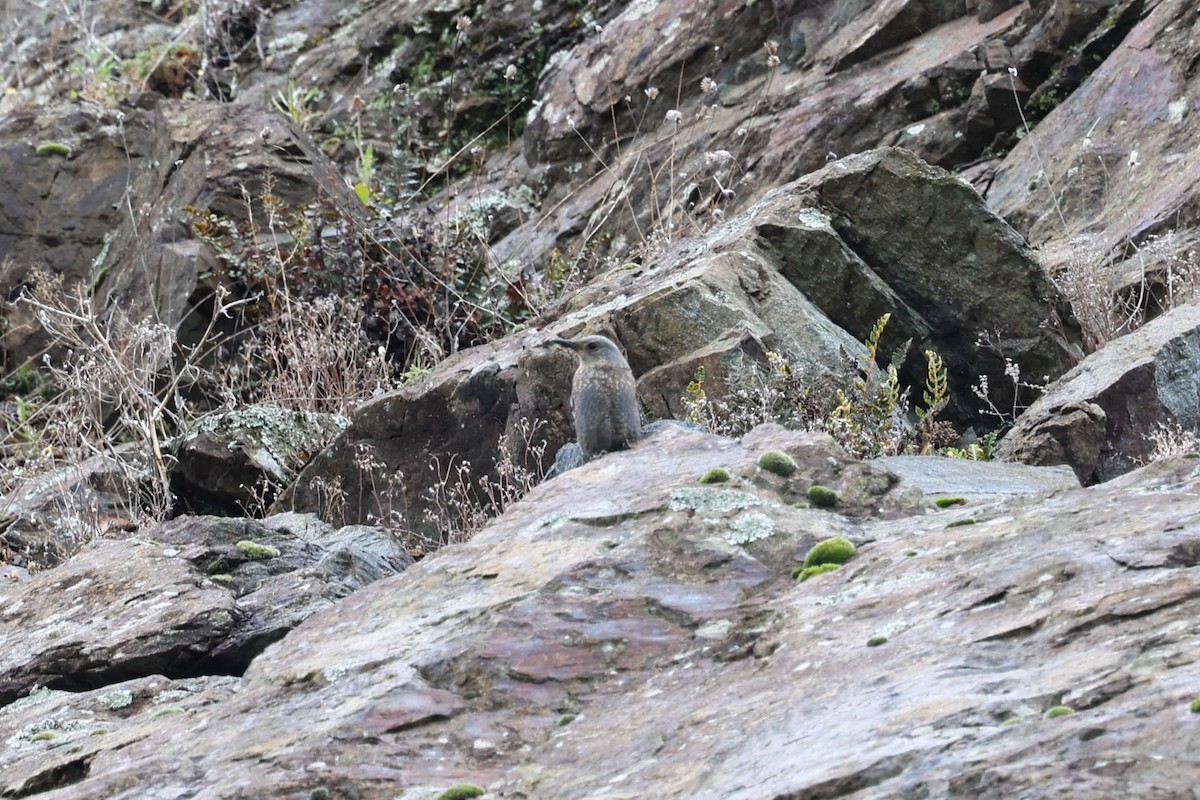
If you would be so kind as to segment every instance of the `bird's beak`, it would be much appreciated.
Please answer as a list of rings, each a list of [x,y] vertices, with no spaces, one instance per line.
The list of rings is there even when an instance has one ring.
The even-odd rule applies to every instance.
[[[548,340],[544,343],[544,346],[557,345],[565,347],[576,351],[580,346],[577,342],[566,339],[556,338]]]

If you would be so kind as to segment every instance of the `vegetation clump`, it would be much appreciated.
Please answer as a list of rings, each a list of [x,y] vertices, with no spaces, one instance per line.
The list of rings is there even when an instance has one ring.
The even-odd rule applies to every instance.
[[[884,635],[876,635],[867,640],[867,647],[876,647],[888,642],[888,637]]]
[[[1043,714],[1043,718],[1048,719],[1073,714],[1074,710],[1068,706],[1060,705],[1047,709]]]
[[[806,568],[829,564],[839,565],[846,562],[857,552],[854,544],[844,537],[833,537],[817,542],[808,552],[802,565]]]
[[[838,374],[813,375],[796,368],[778,353],[767,352],[765,366],[745,364],[728,380],[731,389],[722,400],[712,400],[705,390],[705,370],[698,368],[682,399],[687,419],[722,435],[741,435],[762,422],[775,422],[794,429],[823,431],[831,435],[854,458],[901,454],[932,453],[948,447],[959,438],[949,423],[938,418],[949,402],[948,370],[942,358],[933,350],[925,351],[926,379],[921,398],[924,404],[910,409],[909,390],[900,385],[899,370],[911,344],[907,341],[895,350],[886,368],[879,365],[881,339],[891,314],[885,314],[877,321],[863,343],[864,351]]]
[[[793,578],[797,579],[799,582],[803,582],[816,575],[834,571],[840,568],[840,564],[834,563],[827,563],[818,565],[803,567],[793,570]]]
[[[797,468],[795,461],[787,454],[778,450],[769,450],[760,456],[757,463],[760,468],[782,477],[789,477]]]
[[[270,545],[260,544],[250,540],[240,540],[236,545],[250,560],[264,560],[280,556],[280,550]]]
[[[960,497],[939,497],[934,500],[934,504],[937,508],[942,509],[952,506],[964,504],[967,502],[966,498]]]
[[[721,483],[729,481],[731,478],[729,471],[721,467],[717,467],[709,470],[700,477],[699,482],[703,484]]]
[[[436,800],[468,800],[482,795],[486,792],[483,788],[473,784],[459,784],[448,789],[437,796]]]
[[[824,486],[818,485],[814,485],[808,489],[807,495],[810,505],[816,508],[832,508],[838,503],[838,496],[837,492]]]
[[[36,151],[38,155],[47,156],[52,156],[69,157],[72,152],[71,146],[58,142],[47,142],[37,146]]]

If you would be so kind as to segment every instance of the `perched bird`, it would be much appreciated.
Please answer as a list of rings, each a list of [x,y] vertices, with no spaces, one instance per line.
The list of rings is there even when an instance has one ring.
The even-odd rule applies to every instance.
[[[626,360],[614,342],[605,337],[594,335],[573,340],[553,339],[547,342],[572,349],[579,358],[579,366],[573,377],[571,397],[577,440],[586,461],[603,453],[626,449],[641,437],[641,425],[633,374]]]

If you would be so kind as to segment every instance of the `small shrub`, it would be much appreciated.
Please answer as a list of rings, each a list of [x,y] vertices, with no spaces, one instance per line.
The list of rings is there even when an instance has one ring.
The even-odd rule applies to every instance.
[[[888,637],[884,635],[874,635],[866,643],[868,647],[876,647],[886,643],[888,641]]]
[[[876,364],[880,339],[891,315],[879,318],[864,342],[865,352],[838,374],[830,375],[823,370],[798,368],[776,353],[767,352],[765,365],[736,361],[729,378],[729,389],[720,401],[712,399],[705,388],[705,369],[698,368],[682,399],[686,418],[717,434],[739,436],[760,423],[775,422],[793,429],[826,431],[855,458],[906,453],[930,453],[949,445],[958,438],[950,424],[937,418],[949,402],[948,374],[943,360],[934,351],[926,351],[926,383],[922,397],[925,405],[912,411],[916,421],[910,420],[907,391],[899,386],[899,365],[908,350],[907,344],[896,350],[887,369]]]
[[[827,564],[842,564],[849,560],[855,553],[856,549],[853,543],[843,537],[833,537],[818,542],[811,548],[806,556],[803,564],[805,568]]]

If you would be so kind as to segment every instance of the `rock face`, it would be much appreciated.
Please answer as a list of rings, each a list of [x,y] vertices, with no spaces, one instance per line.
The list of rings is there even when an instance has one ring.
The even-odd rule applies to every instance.
[[[1200,369],[1200,305],[1183,305],[1093,354],[1059,380],[1022,415],[997,449],[998,457],[1033,464],[1069,464],[1083,483],[1108,480],[1150,459],[1154,444],[1148,435],[1156,426],[1170,423],[1187,430],[1200,430],[1200,388],[1195,377]]]
[[[46,553],[32,573],[0,566],[0,796],[429,799],[462,782],[501,798],[1024,797],[1195,797],[1200,477],[1192,456],[1129,470],[1153,422],[1200,426],[1194,309],[1182,308],[1078,364],[1080,333],[1021,237],[1049,268],[1067,267],[1081,236],[1098,238],[1100,267],[1118,272],[1150,316],[1171,303],[1199,222],[1197,56],[1200,15],[1194,0],[862,0],[591,3],[278,0],[182,6],[97,0],[78,11],[38,2],[4,7],[0,80],[0,363],[5,373],[42,355],[47,343],[17,297],[38,261],[85,288],[100,311],[162,320],[189,343],[218,286],[246,287],[239,248],[304,246],[354,257],[309,259],[288,281],[302,298],[360,290],[365,270],[444,230],[462,231],[515,289],[559,259],[608,270],[509,337],[455,354],[419,381],[367,403],[289,487],[269,520],[186,518],[134,533],[119,518],[57,568],[51,538],[21,544],[25,529],[71,537],[53,518],[25,527],[63,486],[107,519],[122,507],[105,487],[104,466],[0,499],[0,555]],[[416,562],[375,521],[438,537],[430,496],[470,459],[475,479],[494,465],[504,436],[518,462],[565,441],[570,362],[539,347],[547,337],[603,332],[623,344],[649,417],[673,415],[697,366],[717,383],[776,351],[820,382],[888,311],[891,335],[940,352],[953,369],[953,415],[965,424],[978,412],[968,388],[981,373],[999,390],[1010,357],[1036,380],[1067,375],[1012,434],[1009,456],[1062,466],[851,460],[826,437],[762,426],[736,441],[664,424],[634,449],[606,456],[544,482],[473,538]],[[853,542],[856,554],[837,570],[796,579],[808,551],[830,536]],[[363,320],[385,328],[411,274],[402,274]],[[306,210],[270,235],[251,223],[282,207]],[[1017,234],[954,177],[922,162],[960,171]],[[1002,353],[974,350],[980,333],[993,333]],[[375,189],[377,218],[359,225]],[[699,482],[719,466],[727,482]]]
[[[188,343],[187,327],[204,323],[185,319],[192,311],[208,309],[213,290],[239,269],[195,236],[191,226],[210,210],[236,225],[253,215],[265,216],[261,200],[268,190],[290,209],[328,197],[352,213],[351,196],[342,183],[331,179],[332,167],[310,138],[293,129],[280,113],[260,108],[165,100],[148,94],[119,109],[82,105],[15,112],[0,118],[0,175],[17,183],[0,187],[6,201],[0,213],[0,255],[12,260],[0,280],[0,290],[6,300],[14,300],[20,288],[34,282],[30,267],[39,263],[71,284],[87,285],[101,314],[116,308],[135,321],[150,317],[182,331]],[[25,306],[6,306],[1,358],[13,367],[41,354],[47,343]],[[72,149],[69,157],[37,154],[35,144],[59,141]]]
[[[21,583],[0,585],[3,606],[0,623],[6,645],[0,656],[0,703],[9,703],[37,686],[78,691],[151,674],[181,678],[206,672],[240,672],[253,657],[307,617],[373,581],[397,572],[412,562],[401,546],[379,530],[356,526],[337,531],[313,518],[294,515],[262,521],[182,517],[146,534],[154,540],[97,540],[56,569],[44,571]]]
[[[1074,91],[1059,91],[1062,102],[1002,161],[986,194],[990,205],[1040,248],[1049,267],[1063,267],[1072,256],[1070,242],[1081,235],[1095,240],[1096,247],[1120,271],[1120,262],[1129,259],[1141,274],[1160,265],[1138,261],[1137,252],[1127,244],[1144,245],[1149,235],[1178,232],[1169,255],[1185,253],[1196,246],[1199,206],[1195,190],[1200,178],[1200,107],[1196,100],[1200,81],[1194,68],[1195,39],[1200,10],[1188,0],[1158,2],[1080,4],[1073,15],[1077,28],[1086,28],[1083,17],[1089,5],[1108,16],[1105,24],[1090,34],[1081,56],[1099,64],[1090,74],[1076,68],[1075,76],[1087,75]]]
[[[924,490],[875,465],[847,461],[826,437],[762,427],[738,442],[667,425],[631,451],[608,455],[540,486],[468,544],[445,548],[398,576],[373,583],[309,618],[255,658],[241,678],[166,679],[150,675],[75,695],[38,694],[0,712],[0,792],[51,797],[145,797],[201,791],[222,796],[432,797],[455,783],[477,783],[499,798],[692,796],[706,798],[845,795],[1014,797],[1185,797],[1195,788],[1189,705],[1196,696],[1192,634],[1200,557],[1191,494],[1198,490],[1194,459],[1160,462],[1101,486],[1003,498],[964,492],[965,504],[936,511]],[[815,541],[843,535],[858,551],[842,568],[798,582],[791,575]],[[74,601],[38,593],[25,600],[23,627],[46,625],[40,614]],[[786,479],[756,466],[771,448],[788,453],[798,466]],[[832,510],[802,507],[814,484],[837,492]],[[82,592],[78,616],[111,606],[111,598]],[[732,473],[727,483],[700,485],[698,476],[718,465]],[[152,545],[139,546],[154,559],[171,560]]]
[[[471,463],[478,475],[491,468],[498,439],[505,435],[522,458],[525,442],[517,433],[522,420],[536,420],[552,454],[570,433],[564,410],[570,390],[570,360],[543,351],[539,344],[552,337],[604,329],[620,342],[639,382],[639,398],[652,417],[679,416],[689,380],[703,366],[715,393],[776,351],[816,381],[844,370],[877,320],[889,312],[893,317],[881,348],[886,354],[911,339],[911,353],[902,366],[905,386],[924,387],[926,379],[925,349],[940,353],[951,375],[952,405],[945,414],[961,428],[980,421],[971,387],[984,375],[997,390],[994,400],[1004,408],[1013,404],[1004,358],[1015,359],[1037,374],[1059,375],[1075,363],[1080,339],[1060,296],[1017,235],[986,208],[971,186],[899,149],[889,148],[849,157],[767,195],[746,214],[668,252],[653,266],[613,272],[570,298],[545,319],[547,328],[474,349],[441,365],[426,382],[365,404],[352,418],[352,425],[309,465],[275,507],[330,514],[325,487],[335,480],[354,502],[338,508],[335,524],[386,517],[397,508],[415,509],[449,470],[452,457]],[[434,535],[427,522],[410,514],[405,524]],[[370,453],[376,466],[363,468],[363,452]],[[992,348],[979,345],[982,337],[992,337]]]

